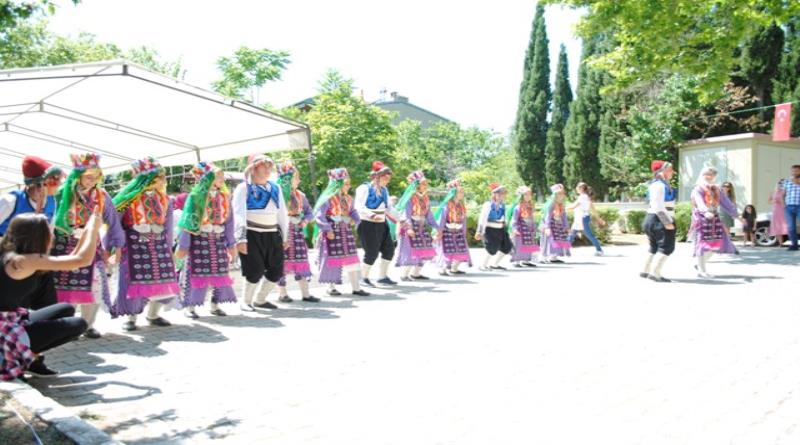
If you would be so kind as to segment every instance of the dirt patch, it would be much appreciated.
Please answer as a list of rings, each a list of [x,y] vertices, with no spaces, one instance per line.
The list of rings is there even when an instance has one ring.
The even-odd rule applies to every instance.
[[[42,442],[47,445],[75,445],[75,443],[59,432],[56,428],[40,419],[11,399],[8,393],[0,391],[0,444],[10,444],[19,445],[38,444],[26,422],[33,428]],[[17,414],[22,415],[23,421]]]

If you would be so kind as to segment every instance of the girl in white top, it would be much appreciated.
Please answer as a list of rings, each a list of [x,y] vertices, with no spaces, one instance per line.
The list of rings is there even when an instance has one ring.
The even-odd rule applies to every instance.
[[[603,256],[603,251],[600,243],[594,235],[591,226],[591,217],[594,215],[600,225],[605,225],[605,221],[601,219],[593,205],[590,195],[591,188],[585,182],[581,182],[575,187],[578,194],[577,200],[568,208],[574,210],[574,217],[569,240],[573,242],[578,231],[581,232],[586,236],[596,249],[595,256]]]

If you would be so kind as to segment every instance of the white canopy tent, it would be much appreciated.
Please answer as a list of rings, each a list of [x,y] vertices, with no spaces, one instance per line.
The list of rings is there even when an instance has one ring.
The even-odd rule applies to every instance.
[[[310,134],[307,126],[249,104],[234,100],[151,71],[125,60],[84,64],[9,70],[0,70],[0,189],[12,187],[22,182],[20,167],[22,156],[35,155],[69,170],[69,154],[93,150],[101,155],[101,166],[108,174],[128,169],[132,160],[152,155],[168,166],[193,164],[199,160],[213,161],[281,150],[310,149]]]

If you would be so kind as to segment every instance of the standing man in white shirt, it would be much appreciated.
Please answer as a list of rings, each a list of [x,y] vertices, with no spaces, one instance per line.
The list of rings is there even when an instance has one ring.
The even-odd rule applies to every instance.
[[[359,239],[364,250],[362,284],[371,287],[376,287],[369,278],[369,272],[380,254],[381,260],[378,283],[384,285],[396,285],[397,283],[388,277],[388,269],[394,255],[394,245],[389,226],[386,220],[387,216],[398,223],[405,223],[405,217],[389,205],[389,195],[386,187],[392,178],[392,170],[379,161],[374,161],[370,177],[371,181],[361,184],[356,190],[355,194],[354,207],[358,212],[361,220],[357,228]]]
[[[266,300],[268,294],[277,284],[283,275],[285,236],[288,232],[288,214],[284,198],[279,186],[269,178],[275,165],[273,160],[261,154],[249,156],[245,174],[245,180],[236,187],[233,194],[234,232],[242,266],[242,274],[245,278],[242,310],[252,312],[254,308],[273,309],[278,308]]]
[[[664,264],[675,248],[675,235],[676,237],[674,211],[677,192],[669,183],[674,173],[673,165],[667,161],[655,160],[651,162],[651,170],[655,176],[648,186],[648,194],[649,206],[644,223],[644,230],[648,237],[649,243],[649,253],[646,260],[644,270],[639,274],[643,278],[647,278],[657,282],[671,282],[660,274]]]

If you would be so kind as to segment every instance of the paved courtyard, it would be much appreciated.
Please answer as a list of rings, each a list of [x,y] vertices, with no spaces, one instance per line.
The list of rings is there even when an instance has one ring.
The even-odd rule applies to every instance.
[[[472,272],[462,278],[445,278],[378,291],[370,298],[327,297],[318,305],[296,303],[262,314],[240,316],[238,308],[225,307],[232,316],[217,318],[200,309],[201,320],[190,321],[177,312],[167,313],[173,328],[143,328],[129,335],[121,333],[121,321],[101,316],[100,329],[107,334],[100,340],[82,340],[47,355],[50,364],[66,373],[62,378],[33,381],[37,388],[125,443],[446,444],[797,444],[800,438],[800,257],[778,249],[746,249],[738,258],[715,258],[709,267],[718,279],[695,279],[688,245],[681,245],[664,270],[674,284],[657,284],[636,277],[644,248],[639,246],[609,247],[606,257],[595,258],[587,248],[578,249],[567,264],[495,273]]]

